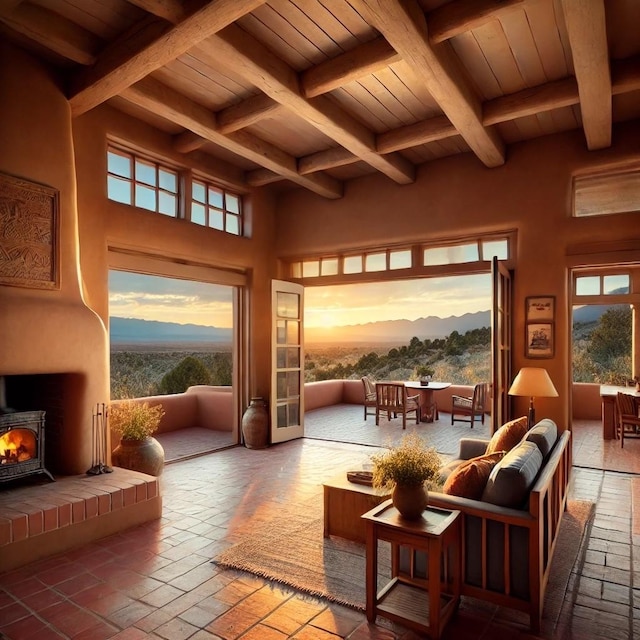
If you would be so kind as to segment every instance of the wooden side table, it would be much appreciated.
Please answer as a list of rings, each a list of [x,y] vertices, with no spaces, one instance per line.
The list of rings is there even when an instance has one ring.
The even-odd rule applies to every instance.
[[[461,581],[461,519],[460,512],[428,507],[419,521],[404,521],[389,500],[361,516],[366,522],[366,614],[369,622],[374,622],[377,614],[400,623],[416,631],[438,639],[459,604]],[[420,579],[400,571],[400,546],[408,548],[412,556],[417,550],[427,553],[428,578]],[[378,543],[381,539],[392,544],[391,581],[377,592],[378,556]]]

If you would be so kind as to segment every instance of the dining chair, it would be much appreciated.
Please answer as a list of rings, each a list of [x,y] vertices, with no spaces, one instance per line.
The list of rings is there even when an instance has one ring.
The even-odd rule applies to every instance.
[[[401,413],[402,419],[403,429],[406,429],[406,425],[407,415],[415,412],[417,425],[420,421],[420,410],[419,395],[409,396],[406,388],[403,382],[377,382],[375,386],[376,394],[376,425],[379,425],[379,418],[381,413],[386,413],[387,421]]]
[[[622,392],[618,392],[616,398],[617,428],[616,436],[620,439],[621,447],[624,447],[624,442],[625,438],[640,438],[640,427],[639,406],[635,397],[629,394]]]
[[[366,421],[368,415],[375,415],[376,399],[376,391],[375,384],[369,376],[363,376],[361,379],[363,384],[364,392],[364,420]],[[374,409],[373,413],[368,411],[370,407]]]
[[[480,419],[482,425],[485,420],[485,412],[487,404],[488,388],[488,383],[480,383],[473,386],[474,390],[472,396],[468,396],[452,395],[451,424],[453,425],[455,421],[469,422],[473,429],[476,417]],[[465,417],[456,417],[456,415]]]

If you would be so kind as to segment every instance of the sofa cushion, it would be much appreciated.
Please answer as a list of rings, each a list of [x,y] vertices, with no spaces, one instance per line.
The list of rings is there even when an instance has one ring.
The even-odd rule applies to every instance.
[[[527,432],[524,438],[527,441],[534,442],[538,447],[543,457],[543,461],[547,461],[546,460],[557,439],[557,426],[551,419],[543,419]]]
[[[506,423],[502,426],[493,434],[485,452],[487,454],[493,453],[499,451],[509,451],[515,447],[523,438],[527,431],[528,421],[528,417],[524,416]]]
[[[487,482],[481,498],[484,501],[501,506],[515,508],[522,508],[526,503],[529,491],[542,466],[542,455],[537,445],[532,442],[524,441],[508,452],[505,456],[493,469]]]
[[[504,457],[505,453],[501,451],[491,454],[473,458],[460,464],[457,469],[450,474],[446,481],[442,490],[443,493],[476,500],[480,499],[482,495],[490,474],[496,464]]]

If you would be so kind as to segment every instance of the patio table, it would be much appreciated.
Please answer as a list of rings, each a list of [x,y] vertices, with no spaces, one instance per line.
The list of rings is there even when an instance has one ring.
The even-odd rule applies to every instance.
[[[434,392],[450,387],[452,383],[448,382],[444,382],[430,381],[428,385],[423,385],[418,381],[404,381],[406,389],[417,390],[420,396],[421,422],[433,422],[437,415],[437,405],[434,399]]]

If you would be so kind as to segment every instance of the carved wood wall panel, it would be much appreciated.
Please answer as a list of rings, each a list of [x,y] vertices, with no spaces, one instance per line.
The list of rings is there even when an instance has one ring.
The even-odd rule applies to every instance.
[[[0,173],[0,284],[45,289],[55,289],[59,288],[58,241],[59,196],[56,189]]]

